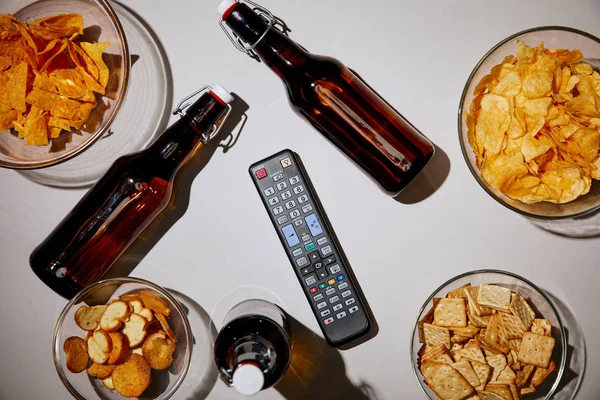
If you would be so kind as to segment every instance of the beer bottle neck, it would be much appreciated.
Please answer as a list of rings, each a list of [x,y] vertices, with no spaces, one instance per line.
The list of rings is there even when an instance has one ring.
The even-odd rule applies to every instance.
[[[226,24],[245,42],[249,45],[253,45],[258,42],[254,50],[262,61],[267,65],[284,80],[292,77],[290,75],[299,73],[297,69],[305,66],[311,55],[292,40],[274,28],[268,29],[269,25],[267,21],[243,3],[238,3],[228,14],[224,15]]]
[[[189,107],[184,117],[170,126],[148,149],[143,152],[148,161],[152,163],[151,167],[165,177],[177,171],[203,143],[203,135],[211,130],[214,124],[218,122],[225,114],[227,109],[223,103],[216,99],[209,93],[204,93],[199,100]]]

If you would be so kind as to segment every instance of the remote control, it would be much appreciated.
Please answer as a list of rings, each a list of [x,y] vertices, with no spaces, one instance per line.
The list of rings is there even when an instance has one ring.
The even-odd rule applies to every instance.
[[[251,176],[276,230],[326,339],[330,345],[337,347],[350,342],[367,333],[372,325],[349,270],[343,258],[332,228],[326,217],[315,191],[298,156],[290,150],[285,150],[252,165],[249,170]]]

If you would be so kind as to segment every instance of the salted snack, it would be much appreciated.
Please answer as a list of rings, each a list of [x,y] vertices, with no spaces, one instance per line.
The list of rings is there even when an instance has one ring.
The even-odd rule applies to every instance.
[[[25,138],[25,145],[42,146],[59,137],[63,131],[79,130],[88,120],[91,112],[98,104],[96,95],[104,95],[109,78],[109,69],[103,60],[103,52],[111,43],[91,43],[77,40],[83,33],[83,19],[81,15],[72,13],[45,17],[26,23],[9,14],[0,14],[0,130],[8,131],[12,129],[18,133],[18,138]]]
[[[541,202],[560,204],[570,202],[589,192],[593,179],[600,179],[600,109],[597,104],[597,99],[600,94],[600,74],[583,61],[584,57],[580,50],[546,49],[543,43],[534,48],[518,40],[516,47],[516,55],[507,57],[479,82],[474,91],[474,98],[466,115],[469,142],[476,156],[482,179],[494,189],[516,200],[529,204]]]
[[[533,393],[556,368],[556,363],[551,360],[556,340],[551,336],[552,327],[549,321],[538,318],[526,299],[519,293],[499,285],[483,284],[475,287],[468,284],[448,293],[447,297],[433,299],[433,306],[418,323],[419,340],[423,344],[418,353],[417,363],[425,382],[441,400],[518,400],[529,393]]]
[[[151,378],[151,370],[166,370],[171,366],[177,343],[176,337],[169,325],[166,316],[170,315],[170,310],[165,301],[153,292],[141,291],[138,293],[131,293],[110,300],[107,306],[80,307],[76,312],[74,318],[77,325],[85,331],[84,338],[71,337],[66,340],[63,347],[66,357],[67,368],[74,373],[79,373],[87,369],[88,376],[100,379],[106,388],[117,391],[122,397],[140,397],[150,384]]]

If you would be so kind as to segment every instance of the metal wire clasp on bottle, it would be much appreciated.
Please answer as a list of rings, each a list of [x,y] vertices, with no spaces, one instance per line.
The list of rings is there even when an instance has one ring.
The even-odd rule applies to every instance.
[[[189,101],[191,99],[213,89],[211,86],[207,85],[187,96],[178,103],[177,107],[173,110],[172,115],[178,115],[183,118],[185,114],[184,112],[187,108],[193,104],[193,102]],[[223,118],[219,122],[214,124],[210,131],[202,134],[203,143],[206,144],[212,140],[219,132],[224,123],[227,119],[231,113],[232,109],[231,104],[226,104],[227,111]]]

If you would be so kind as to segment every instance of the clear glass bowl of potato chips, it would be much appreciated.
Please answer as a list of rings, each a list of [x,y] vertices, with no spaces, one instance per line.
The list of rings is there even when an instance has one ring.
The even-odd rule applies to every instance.
[[[458,126],[462,151],[468,166],[477,181],[485,191],[500,203],[512,210],[542,223],[546,221],[572,220],[600,210],[600,108],[596,107],[595,100],[600,94],[600,39],[581,31],[563,27],[540,27],[518,33],[507,38],[492,48],[475,67],[467,82],[460,102]],[[600,232],[600,220],[587,228]],[[575,226],[573,236],[577,236]]]
[[[109,132],[110,125],[116,116],[124,99],[129,79],[130,57],[124,32],[116,14],[106,0],[71,0],[26,2],[10,0],[0,16],[0,167],[16,169],[35,169],[55,165],[80,154]]]
[[[465,273],[445,282],[429,296],[420,310],[411,340],[411,360],[415,375],[425,394],[432,400],[467,398],[504,399],[547,400],[558,394],[567,358],[567,339],[566,332],[556,307],[544,291],[528,280],[510,272],[495,270],[480,270]]]
[[[52,351],[57,372],[65,387],[74,398],[83,400],[97,398],[108,400],[131,398],[167,400],[172,397],[184,380],[189,368],[194,342],[186,310],[167,290],[143,279],[128,277],[103,280],[87,287],[74,297],[64,308],[58,319],[54,333]]]

